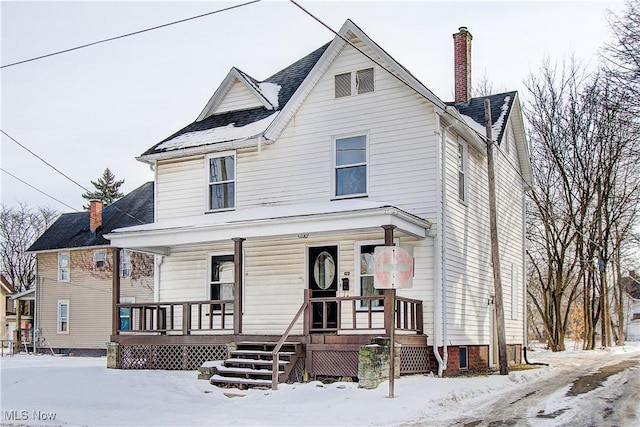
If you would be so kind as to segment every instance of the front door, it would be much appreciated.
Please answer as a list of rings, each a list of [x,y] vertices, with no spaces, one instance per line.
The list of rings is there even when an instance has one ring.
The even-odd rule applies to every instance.
[[[338,250],[337,246],[324,246],[320,247],[308,247],[309,260],[308,267],[308,282],[312,298],[327,298],[336,297],[337,293],[338,273],[338,265],[337,258]],[[312,304],[311,308],[312,314],[312,329],[331,329],[335,330],[337,327],[337,302],[319,302]]]

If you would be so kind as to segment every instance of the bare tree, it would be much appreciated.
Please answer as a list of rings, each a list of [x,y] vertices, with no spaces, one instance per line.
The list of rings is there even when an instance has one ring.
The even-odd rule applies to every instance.
[[[29,289],[35,281],[36,276],[35,267],[35,255],[26,252],[29,246],[48,228],[58,215],[56,211],[49,208],[32,208],[22,202],[15,208],[0,205],[0,269],[16,287],[19,292]]]

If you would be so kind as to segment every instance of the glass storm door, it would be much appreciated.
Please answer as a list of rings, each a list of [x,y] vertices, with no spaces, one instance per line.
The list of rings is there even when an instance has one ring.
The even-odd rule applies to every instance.
[[[338,251],[337,246],[326,246],[322,247],[312,247],[308,248],[309,259],[308,268],[308,282],[312,298],[327,298],[336,297],[337,293],[338,271],[337,255]],[[312,328],[317,329],[337,329],[337,302],[327,302],[325,303],[314,303],[311,308],[312,312]]]

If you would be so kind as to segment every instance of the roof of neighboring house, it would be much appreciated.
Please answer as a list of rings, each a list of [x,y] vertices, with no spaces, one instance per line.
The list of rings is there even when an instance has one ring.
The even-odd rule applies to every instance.
[[[16,292],[14,287],[13,286],[4,276],[5,275],[0,274],[0,285],[2,289],[3,289],[5,294],[12,294]]]
[[[109,240],[102,236],[118,228],[151,223],[154,219],[154,182],[147,182],[115,202],[103,208],[102,213],[102,229],[96,233],[91,232],[89,228],[89,212],[66,213],[61,215],[28,250],[30,252],[96,246],[109,245]]]
[[[471,98],[468,103],[455,104],[456,108],[471,127],[482,135],[486,135],[485,122],[484,100],[489,99],[491,108],[492,138],[494,140],[500,142],[506,128],[507,119],[511,111],[516,95],[515,91],[480,97]],[[472,119],[474,123],[468,121],[467,117]]]
[[[622,278],[622,286],[626,291],[632,298],[640,300],[640,278],[634,275],[630,275]]]
[[[227,112],[212,115],[201,120],[193,122],[155,145],[142,154],[142,156],[159,153],[182,147],[175,144],[165,144],[180,136],[188,133],[220,128],[240,128],[274,115],[274,111],[279,111],[284,107],[312,69],[329,45],[328,43],[306,56],[261,82],[239,70],[235,69],[242,76],[260,93],[260,83],[269,83],[281,86],[277,96],[276,109],[258,108]],[[230,137],[225,140],[223,136],[221,141],[212,141],[217,143],[234,138]],[[203,145],[213,142],[209,140],[198,145]],[[256,132],[264,131],[264,126]],[[264,93],[265,99],[270,97]],[[189,146],[196,146],[192,142]]]

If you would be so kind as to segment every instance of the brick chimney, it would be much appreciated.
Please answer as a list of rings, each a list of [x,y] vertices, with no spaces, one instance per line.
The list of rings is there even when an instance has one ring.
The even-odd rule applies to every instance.
[[[97,229],[102,227],[102,213],[103,203],[99,200],[90,200],[89,210],[90,214],[90,231],[95,234]]]
[[[471,47],[472,35],[468,31],[466,27],[460,27],[458,33],[453,34],[454,44],[454,72],[455,94],[455,104],[468,103],[471,97]]]

